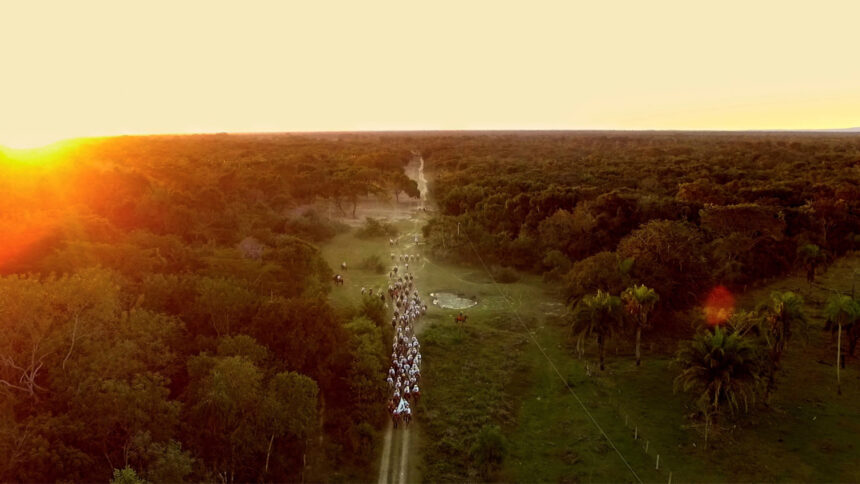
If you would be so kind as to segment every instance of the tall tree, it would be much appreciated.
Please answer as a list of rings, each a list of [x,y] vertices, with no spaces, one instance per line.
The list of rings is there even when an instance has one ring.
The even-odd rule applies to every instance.
[[[757,348],[752,338],[742,336],[737,332],[716,327],[712,330],[703,330],[698,332],[693,340],[681,343],[675,362],[681,369],[681,373],[674,380],[675,391],[682,390],[686,392],[692,391],[698,393],[697,405],[706,418],[706,443],[708,436],[708,429],[713,419],[717,418],[724,406],[734,413],[742,406],[746,411],[755,400],[756,392],[760,384],[760,360]]]
[[[411,198],[416,198],[420,197],[420,193],[417,182],[409,177],[401,170],[393,170],[389,172],[388,181],[389,190],[393,191],[396,200],[399,204],[399,196],[402,191]]]
[[[318,388],[316,382],[306,376],[293,372],[283,372],[275,375],[268,384],[262,399],[258,416],[260,429],[267,432],[269,436],[262,478],[268,474],[275,439],[288,435],[303,440],[310,433],[317,420],[317,402]]]
[[[670,307],[678,307],[695,302],[699,298],[698,292],[709,286],[713,277],[712,269],[705,251],[705,240],[701,230],[689,223],[665,220],[657,220],[643,224],[640,228],[633,231],[618,244],[617,252],[622,258],[634,257],[633,277],[651,287],[664,297],[664,304]]]
[[[805,333],[807,326],[807,318],[803,311],[803,298],[792,292],[771,292],[769,300],[761,305],[758,310],[762,314],[763,334],[769,348],[768,380],[765,395],[766,399],[775,387],[775,374],[779,366],[781,358],[793,335],[797,333]]]
[[[642,330],[649,327],[649,323],[648,318],[649,314],[654,308],[659,300],[659,295],[652,289],[644,285],[635,285],[628,288],[622,293],[621,298],[623,300],[625,310],[632,318],[635,324],[635,348],[636,366],[640,366],[641,358],[640,346],[641,342],[641,334]]]
[[[604,370],[605,350],[606,339],[612,336],[618,329],[620,319],[621,299],[599,289],[596,294],[583,297],[576,305],[572,314],[571,331],[578,339],[578,346],[582,346],[584,339],[594,335],[598,345],[600,370]]]
[[[825,255],[819,246],[812,244],[806,244],[798,248],[797,253],[800,260],[807,272],[806,278],[809,283],[814,282],[816,268],[825,260]]]
[[[840,368],[843,362],[842,349],[842,331],[843,327],[852,327],[860,318],[860,304],[850,296],[846,295],[836,294],[830,297],[824,309],[824,314],[827,320],[827,328],[831,330],[836,329],[837,335],[837,360],[836,364],[837,384],[837,392],[841,395],[841,385]]]

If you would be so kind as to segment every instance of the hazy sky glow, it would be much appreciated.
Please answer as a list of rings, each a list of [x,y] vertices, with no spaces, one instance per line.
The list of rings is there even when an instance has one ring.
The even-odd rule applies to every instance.
[[[860,125],[859,2],[753,2],[634,1],[630,2],[508,2],[494,1],[372,2],[359,1],[260,2],[0,2],[0,145],[27,147],[69,137],[153,133],[407,129],[781,129],[840,128]]]

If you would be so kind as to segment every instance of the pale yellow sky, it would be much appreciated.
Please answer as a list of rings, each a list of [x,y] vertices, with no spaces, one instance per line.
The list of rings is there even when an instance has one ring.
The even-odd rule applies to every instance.
[[[180,132],[360,130],[365,129],[790,129],[860,127],[860,2],[668,1],[455,1],[161,2],[23,2],[0,1],[0,145],[33,146],[65,137]]]

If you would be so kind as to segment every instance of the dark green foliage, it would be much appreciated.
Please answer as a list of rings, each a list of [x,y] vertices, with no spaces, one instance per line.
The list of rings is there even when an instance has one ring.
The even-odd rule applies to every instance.
[[[499,283],[506,284],[513,283],[518,281],[520,277],[518,273],[513,269],[509,267],[497,266],[491,266],[489,270],[494,280]]]
[[[494,133],[486,134],[167,136],[87,140],[52,164],[0,163],[0,236],[0,354],[5,362],[0,373],[0,480],[37,482],[106,480],[149,481],[301,481],[306,456],[322,482],[345,465],[367,466],[384,415],[377,404],[385,358],[384,311],[373,297],[347,317],[336,315],[327,302],[332,273],[314,245],[345,229],[322,214],[348,215],[363,197],[417,196],[416,186],[401,170],[418,149],[433,172],[432,191],[439,210],[422,232],[428,249],[438,257],[491,266],[499,282],[515,280],[519,271],[536,271],[565,286],[572,302],[599,289],[616,294],[632,284],[646,284],[660,293],[660,303],[647,320],[663,325],[672,309],[683,315],[715,283],[741,287],[803,265],[811,279],[827,259],[857,247],[860,142],[849,136],[781,134]],[[500,396],[511,377],[508,359],[476,343],[470,350],[485,370],[503,375],[478,394],[473,404],[433,418],[426,428],[439,438],[428,451],[439,476],[469,476],[470,459],[497,452],[469,451],[485,423],[509,424],[514,411]],[[777,361],[798,327],[773,306],[769,328],[748,314],[729,321],[733,331],[744,327],[743,341],[772,342],[770,361]],[[830,325],[853,353],[860,326],[834,314]],[[389,225],[367,221],[369,237],[393,237]],[[460,383],[468,395],[475,382],[466,374]],[[733,390],[739,402],[748,390],[742,385]],[[733,380],[745,382],[742,370],[732,370]],[[716,392],[718,406],[731,398]],[[707,348],[735,348],[725,342]]]
[[[388,195],[390,188],[415,196],[415,187],[401,169],[411,158],[410,151],[361,138],[345,144],[312,137],[274,136],[184,136],[180,137],[128,137],[86,141],[49,165],[0,162],[0,204],[5,208],[0,223],[4,244],[0,251],[0,358],[0,393],[0,481],[14,481],[134,482],[233,481],[300,481],[306,463],[324,480],[347,460],[337,449],[372,449],[381,419],[378,393],[385,345],[377,322],[348,326],[327,304],[332,272],[312,242],[324,241],[347,228],[305,207],[321,200],[339,208],[367,194]],[[375,320],[381,320],[376,300],[363,311]],[[355,375],[356,386],[344,385],[344,375]],[[322,440],[330,448],[309,449]]]
[[[362,303],[359,309],[359,313],[373,322],[378,326],[382,328],[386,320],[387,312],[384,301],[379,297],[375,295],[365,295],[362,300]]]
[[[775,375],[780,366],[780,361],[790,342],[796,336],[805,337],[808,330],[808,321],[803,309],[804,302],[802,297],[792,292],[773,292],[767,302],[759,306],[758,310],[762,317],[762,334],[769,349],[767,395],[775,389]]]
[[[369,217],[367,217],[364,225],[356,231],[356,236],[363,238],[386,237],[388,238],[397,236],[397,229],[390,223]]]
[[[634,259],[632,273],[633,279],[653,288],[661,295],[667,295],[666,301],[677,306],[687,305],[697,301],[702,291],[710,287],[713,279],[710,264],[705,251],[704,238],[700,231],[687,222],[669,221],[660,220],[647,223],[623,239],[618,246],[619,257]]]
[[[676,357],[676,363],[682,371],[675,380],[675,389],[697,393],[697,404],[700,411],[709,418],[718,417],[726,407],[732,414],[742,409],[747,412],[754,403],[762,381],[761,348],[753,338],[735,330],[717,327],[711,330],[707,329],[698,332],[692,341],[682,343]]]
[[[147,481],[139,477],[136,472],[132,468],[128,466],[122,469],[114,469],[113,476],[110,482],[112,484],[145,484]]]
[[[823,310],[827,321],[825,329],[837,334],[837,351],[836,368],[838,393],[841,393],[841,383],[840,370],[845,365],[843,330],[849,342],[848,354],[853,355],[860,336],[860,332],[857,328],[860,320],[860,301],[854,299],[850,296],[842,294],[832,294]]]
[[[618,294],[631,283],[630,270],[635,264],[633,259],[624,260],[619,258],[617,254],[610,252],[601,252],[575,263],[565,277],[566,292],[570,301],[576,300],[592,292],[596,289],[614,294]]]
[[[797,248],[797,255],[799,260],[807,272],[807,282],[814,282],[816,268],[826,261],[826,256],[819,246],[814,244],[805,244]]]
[[[507,444],[504,436],[498,426],[492,425],[486,425],[481,428],[476,437],[475,441],[470,450],[470,456],[474,464],[479,470],[480,475],[482,479],[488,480],[492,479],[493,475],[500,469],[507,454]]]
[[[558,282],[566,275],[571,268],[572,264],[570,260],[561,252],[557,250],[550,250],[544,257],[542,263],[545,270],[543,277],[546,282]]]
[[[314,242],[321,242],[329,239],[333,237],[338,233],[346,231],[349,227],[344,224],[323,217],[313,210],[307,210],[299,216],[294,217],[286,221],[284,225],[284,231],[297,237]]]
[[[423,396],[421,406],[426,406],[428,413],[418,413],[423,432],[426,436],[423,457],[428,468],[427,475],[432,481],[457,482],[468,480],[488,480],[478,476],[478,463],[470,452],[482,428],[495,426],[516,427],[518,409],[517,390],[526,371],[524,360],[510,355],[521,355],[530,343],[513,328],[516,323],[506,316],[500,315],[474,323],[486,326],[479,330],[472,325],[466,325],[461,333],[451,324],[432,323],[425,332],[422,341],[422,355],[426,354],[427,361],[437,362],[422,370],[422,384],[434,389]],[[476,381],[480,381],[480,390],[476,390]]]
[[[577,347],[580,351],[584,351],[584,340],[594,335],[598,346],[600,370],[604,370],[605,346],[607,340],[615,335],[621,328],[621,298],[599,290],[595,294],[583,297],[574,307],[569,321],[571,334],[577,338]]]
[[[576,299],[599,288],[617,293],[632,283],[644,283],[660,292],[665,320],[670,310],[686,308],[698,301],[714,282],[739,288],[793,269],[797,247],[811,242],[836,255],[856,246],[855,234],[860,233],[860,179],[853,168],[860,150],[856,136],[663,133],[475,133],[448,137],[430,137],[420,140],[422,153],[434,172],[432,191],[440,210],[423,230],[425,238],[436,256],[475,264],[475,249],[487,262],[547,273],[547,280],[555,280],[565,257],[575,265],[568,278],[568,297]],[[597,261],[588,258],[604,251],[638,259],[627,280],[613,273],[605,257]],[[812,276],[823,259],[800,259]],[[458,222],[462,236],[456,235]]]
[[[621,296],[628,322],[631,322],[635,333],[635,347],[636,363],[638,367],[641,363],[641,355],[640,351],[641,337],[642,330],[650,327],[648,318],[649,314],[654,308],[659,301],[659,296],[654,290],[643,285],[635,285],[624,290]]]
[[[354,397],[357,408],[357,415],[362,420],[377,423],[381,422],[384,412],[381,402],[385,402],[385,383],[381,376],[385,373],[388,359],[383,347],[383,333],[381,328],[371,320],[362,317],[354,320],[345,326],[350,337],[350,346],[353,363],[350,367],[350,374],[346,380],[350,386],[349,390]]]
[[[184,481],[186,477],[192,473],[194,460],[187,451],[183,451],[181,444],[172,440],[166,443],[153,442],[149,433],[145,432],[135,436],[129,451],[129,462],[134,463],[135,468],[145,469],[141,472],[142,477],[153,483],[173,482],[178,483]]]
[[[373,272],[378,274],[382,274],[386,273],[388,266],[385,264],[380,256],[376,254],[373,254],[368,256],[358,263],[358,267],[361,269]]]

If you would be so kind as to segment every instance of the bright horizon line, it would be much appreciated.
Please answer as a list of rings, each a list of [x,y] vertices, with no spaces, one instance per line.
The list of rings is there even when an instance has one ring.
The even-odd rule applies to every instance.
[[[526,3],[444,0],[427,4],[391,0],[239,3],[155,0],[137,6],[101,0],[52,3],[48,16],[43,2],[19,2],[1,11],[9,20],[0,31],[0,47],[8,74],[0,91],[0,143],[19,148],[42,146],[60,139],[169,134],[294,132],[298,133],[425,131],[597,131],[794,132],[842,130],[860,125],[860,63],[853,62],[860,5],[839,0],[802,4],[732,0],[714,6],[676,0],[645,2],[573,2],[541,0]]]
[[[387,133],[459,133],[492,132],[609,132],[634,133],[636,132],[667,133],[805,133],[860,134],[860,125],[840,128],[766,128],[736,129],[704,128],[700,129],[680,128],[564,128],[496,128],[383,128],[300,130],[262,130],[240,131],[192,131],[127,133],[96,135],[70,136],[30,146],[18,147],[0,143],[0,148],[15,151],[38,149],[76,140],[91,140],[126,137],[192,136],[235,135],[320,134],[345,134],[354,133],[358,134]]]

